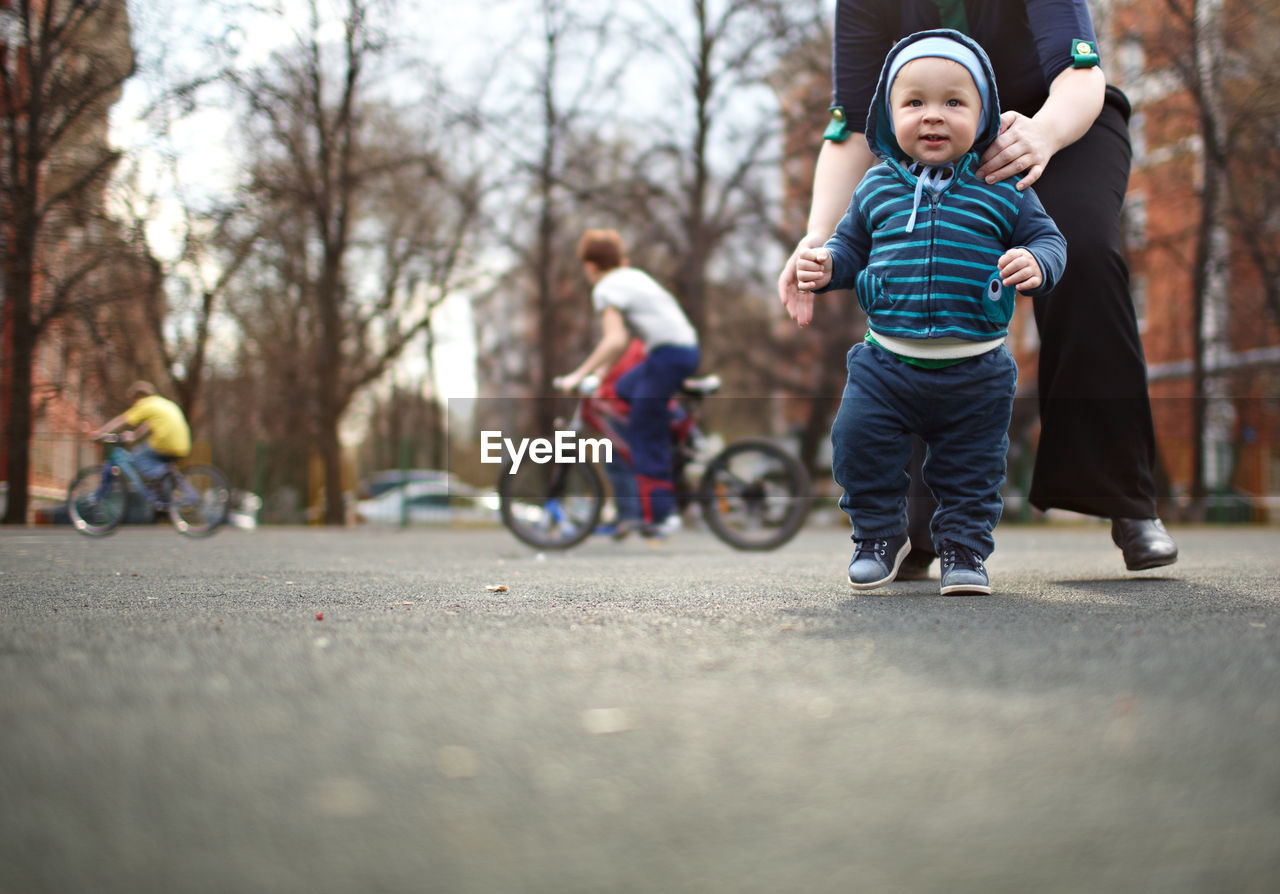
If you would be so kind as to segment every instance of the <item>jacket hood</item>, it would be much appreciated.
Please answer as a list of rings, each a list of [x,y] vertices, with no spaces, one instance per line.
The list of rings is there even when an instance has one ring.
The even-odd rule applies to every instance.
[[[1000,111],[994,73],[990,60],[980,46],[970,38],[953,29],[933,29],[915,33],[897,42],[888,54],[882,67],[868,115],[866,126],[866,137],[873,152],[882,159],[900,161],[908,157],[898,143],[892,130],[889,106],[889,74],[897,58],[913,44],[929,38],[946,38],[960,43],[977,57],[986,78],[986,89],[980,88],[984,105],[983,120],[971,151],[981,154],[999,133]]]

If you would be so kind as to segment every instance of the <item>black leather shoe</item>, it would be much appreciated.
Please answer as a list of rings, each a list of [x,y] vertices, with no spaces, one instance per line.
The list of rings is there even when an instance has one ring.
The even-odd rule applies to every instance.
[[[1159,519],[1112,519],[1111,535],[1114,543],[1121,548],[1126,568],[1132,571],[1148,569],[1171,564],[1177,560],[1177,547]]]

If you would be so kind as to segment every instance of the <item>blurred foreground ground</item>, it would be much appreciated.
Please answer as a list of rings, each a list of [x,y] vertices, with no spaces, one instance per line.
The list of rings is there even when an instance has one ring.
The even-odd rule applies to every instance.
[[[63,527],[0,532],[0,892],[283,892],[1276,891],[1280,885],[1280,545],[1277,528],[1174,528],[1183,559],[1167,570],[1127,575],[1103,525],[1001,527],[990,598],[940,598],[936,578],[854,596],[842,579],[849,543],[840,529],[812,528],[776,554],[737,554],[702,532],[686,532],[662,546],[594,541],[569,554],[538,556],[499,530],[228,530],[194,543],[160,525],[90,541]]]

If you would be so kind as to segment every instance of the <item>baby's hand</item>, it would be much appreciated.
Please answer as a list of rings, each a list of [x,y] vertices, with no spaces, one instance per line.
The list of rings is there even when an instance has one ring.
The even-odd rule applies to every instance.
[[[823,288],[830,282],[832,271],[832,261],[829,253],[823,246],[814,248],[805,248],[799,251],[796,265],[797,271],[798,289],[805,291],[811,291]]]
[[[1043,274],[1032,253],[1024,248],[1014,248],[1005,252],[998,261],[998,269],[1002,278],[1002,284],[1006,286],[1014,285],[1021,292],[1037,288],[1043,283]]]

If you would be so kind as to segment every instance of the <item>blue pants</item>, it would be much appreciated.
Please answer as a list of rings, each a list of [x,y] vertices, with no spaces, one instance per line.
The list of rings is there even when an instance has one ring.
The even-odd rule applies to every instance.
[[[660,345],[651,350],[645,360],[621,376],[615,386],[617,394],[629,404],[629,422],[624,436],[630,448],[644,522],[655,523],[663,521],[675,507],[672,467],[669,402],[685,378],[693,374],[701,361],[698,347]]]
[[[166,474],[171,463],[175,461],[175,457],[159,453],[145,443],[134,447],[129,453],[131,462],[142,478],[148,481],[158,480]]]
[[[616,521],[642,521],[642,514],[635,474],[629,463],[619,453],[615,453],[613,460],[605,464],[604,470],[612,489],[616,512]]]
[[[931,370],[908,365],[880,347],[863,342],[854,346],[847,355],[848,380],[832,430],[833,476],[844,492],[839,504],[853,522],[855,540],[877,539],[902,533],[907,529],[906,506],[909,478],[905,471],[911,452],[910,434],[917,434],[927,445],[922,475],[938,504],[929,527],[936,552],[947,542],[968,546],[985,558],[994,550],[993,530],[1003,510],[999,489],[1005,478],[1009,426],[1017,377],[1016,363],[1005,345],[952,366]]]

